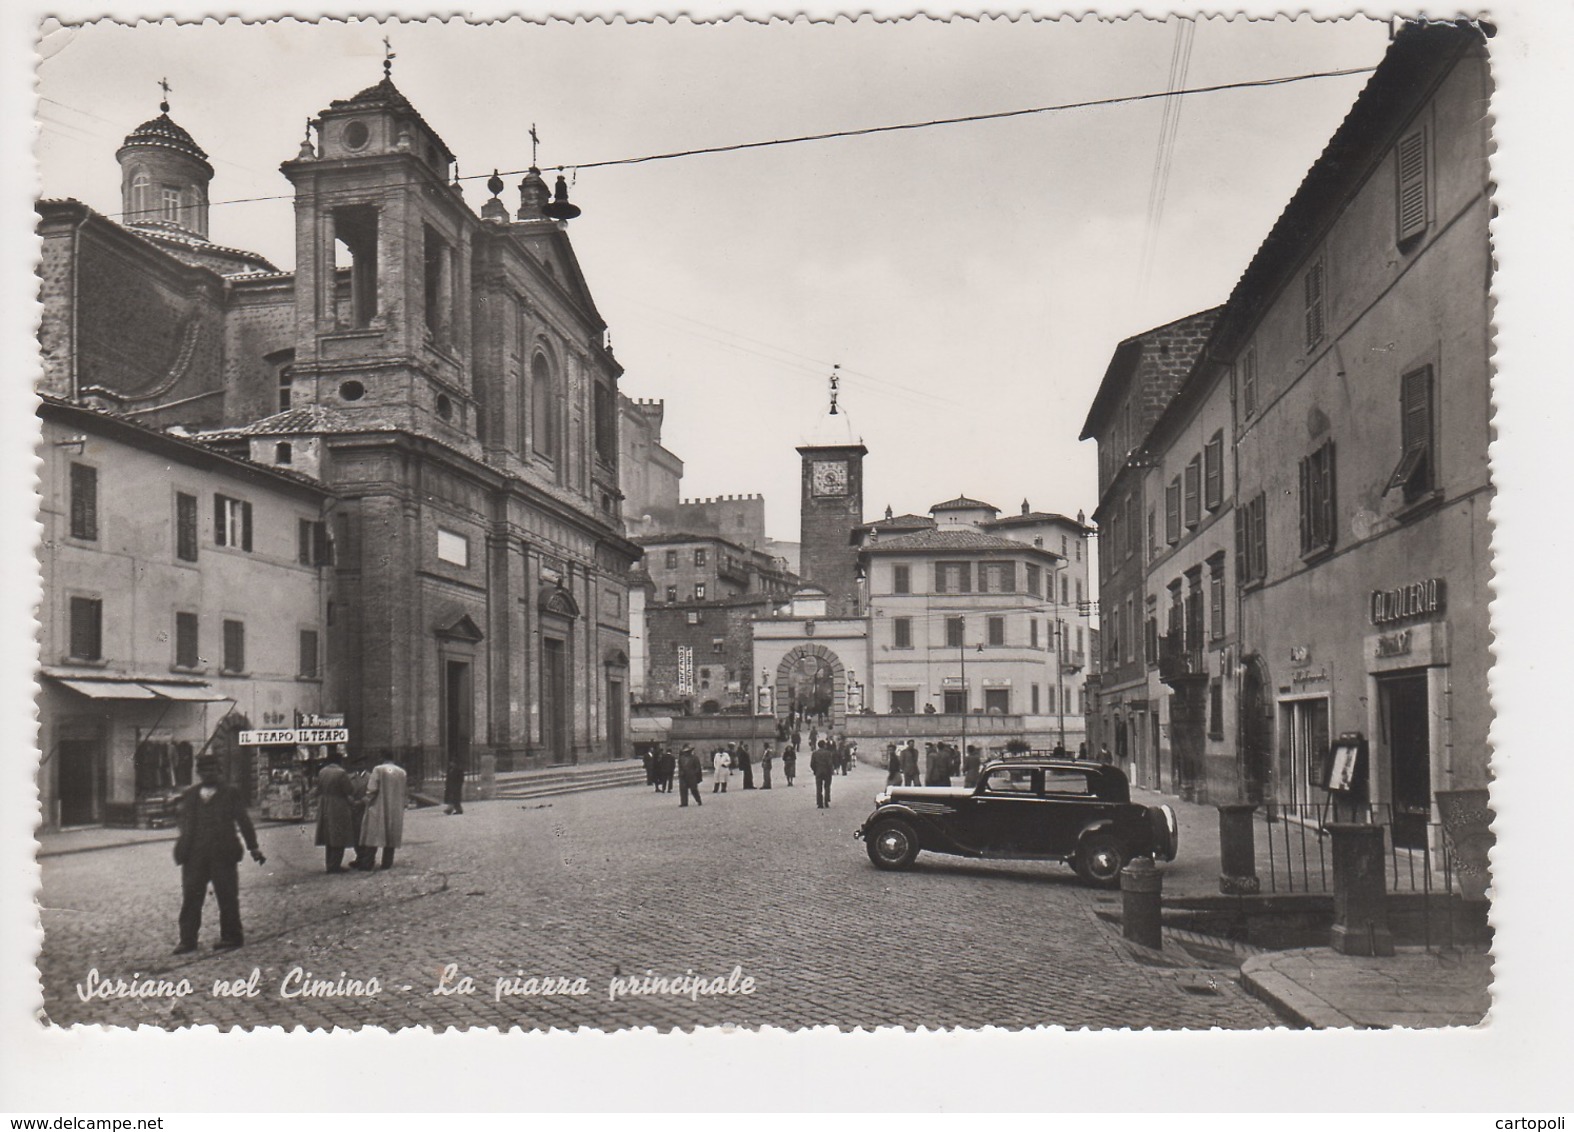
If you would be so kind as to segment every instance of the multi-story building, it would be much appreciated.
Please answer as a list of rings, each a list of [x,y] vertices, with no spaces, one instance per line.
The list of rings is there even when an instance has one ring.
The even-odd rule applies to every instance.
[[[44,600],[39,612],[41,796],[46,827],[132,821],[139,799],[193,782],[193,756],[205,750],[225,758],[232,781],[246,785],[250,769],[234,740],[240,728],[292,727],[300,717],[338,709],[323,680],[333,581],[324,529],[331,494],[308,477],[233,457],[122,417],[47,396],[42,402],[41,555]]]
[[[798,579],[787,571],[784,563],[766,554],[715,535],[675,532],[642,536],[636,540],[645,552],[643,567],[654,588],[653,600],[659,606],[749,595],[763,595],[785,600],[797,587]]]
[[[618,400],[620,414],[619,447],[619,483],[622,495],[621,511],[626,531],[631,535],[643,535],[670,528],[676,520],[684,464],[682,460],[663,445],[662,434],[665,412],[664,402],[656,399],[631,399],[619,393]]]
[[[420,779],[457,757],[473,769],[603,759],[624,753],[628,674],[627,576],[640,551],[623,536],[620,515],[618,366],[564,227],[577,209],[554,196],[535,169],[519,182],[520,209],[510,218],[498,177],[478,217],[455,186],[455,159],[440,137],[386,76],[378,83],[321,111],[283,173],[294,187],[295,271],[207,241],[207,187],[213,172],[200,148],[167,112],[133,132],[119,151],[127,222],[119,225],[73,201],[41,201],[44,389],[70,400],[88,396],[154,424],[199,427],[212,445],[313,474],[334,491],[336,619],[330,627],[326,662],[357,748],[399,757]]]
[[[1162,412],[1134,433],[1120,424],[1121,405],[1142,382],[1134,338],[1118,348],[1083,434],[1100,438],[1101,606],[1106,649],[1099,711],[1119,750],[1133,751],[1138,781],[1211,801],[1264,800],[1277,809],[1325,812],[1335,738],[1367,756],[1352,763],[1343,796],[1384,813],[1396,847],[1426,845],[1442,792],[1483,789],[1488,781],[1490,482],[1488,68],[1481,32],[1467,25],[1407,24],[1261,246],[1223,308],[1205,314],[1212,331],[1181,383],[1158,382]],[[1144,610],[1146,673],[1137,671],[1130,608]],[[1132,498],[1147,536],[1133,546]]]
[[[1437,815],[1438,791],[1485,788],[1489,777],[1490,425],[1489,69],[1481,31],[1468,25],[1425,24],[1404,26],[1347,117],[1263,243],[1229,301],[1209,353],[1233,368],[1235,406],[1237,571],[1241,579],[1242,715],[1264,738],[1246,752],[1249,779],[1280,804],[1322,804],[1331,737],[1357,732],[1369,744],[1368,774],[1354,792],[1392,810],[1394,843],[1419,846]]]
[[[1144,446],[1147,435],[1191,369],[1218,316],[1217,308],[1183,318],[1126,339],[1116,347],[1079,438],[1098,442],[1100,501],[1092,516],[1098,527],[1098,598],[1100,641],[1099,718],[1094,729],[1099,748],[1107,747],[1141,785],[1158,785],[1161,731],[1156,689],[1151,687],[1143,643],[1147,603],[1146,549],[1154,540],[1148,535],[1145,518],[1156,501],[1148,499],[1146,473],[1151,459]]]

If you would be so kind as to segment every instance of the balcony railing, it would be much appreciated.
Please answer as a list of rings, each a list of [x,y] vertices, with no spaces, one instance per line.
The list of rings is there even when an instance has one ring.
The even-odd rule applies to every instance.
[[[1061,666],[1063,671],[1072,672],[1078,671],[1085,667],[1086,658],[1083,651],[1069,651],[1062,654]]]
[[[1176,631],[1159,637],[1159,679],[1166,681],[1177,678],[1207,676],[1204,653],[1199,643],[1188,646],[1184,632]]]

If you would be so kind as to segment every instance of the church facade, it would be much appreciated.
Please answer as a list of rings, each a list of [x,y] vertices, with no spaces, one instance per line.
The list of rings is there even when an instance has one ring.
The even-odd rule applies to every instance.
[[[284,174],[294,188],[296,269],[283,273],[259,256],[208,241],[207,195],[212,169],[197,143],[165,113],[131,133],[120,150],[124,207],[118,223],[74,201],[41,201],[44,392],[165,429],[176,428],[227,454],[312,477],[332,493],[325,515],[331,556],[322,710],[345,715],[353,750],[397,756],[418,778],[435,778],[456,758],[470,771],[605,759],[624,755],[628,694],[628,576],[641,551],[623,535],[619,481],[619,367],[565,231],[564,208],[534,169],[519,183],[520,207],[510,216],[497,177],[479,217],[462,200],[452,152],[385,74],[383,81],[321,111]]]

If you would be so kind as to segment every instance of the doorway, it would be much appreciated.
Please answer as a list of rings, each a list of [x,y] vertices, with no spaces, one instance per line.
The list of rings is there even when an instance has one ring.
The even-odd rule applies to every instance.
[[[623,679],[609,677],[607,683],[607,739],[609,758],[615,760],[624,758],[624,717],[625,707],[624,684]]]
[[[566,735],[567,711],[567,645],[562,638],[542,637],[541,740],[551,762],[556,765],[568,762]]]
[[[965,690],[948,689],[943,691],[943,713],[948,714],[967,714],[967,694]]]
[[[102,820],[103,766],[101,743],[99,739],[63,739],[57,745],[57,791],[60,811],[59,824],[65,826],[92,824]]]
[[[1380,714],[1388,754],[1393,814],[1393,845],[1403,848],[1423,848],[1426,844],[1431,805],[1430,740],[1426,676],[1424,671],[1379,680]]]
[[[444,766],[457,756],[468,773],[471,730],[470,664],[464,661],[445,660],[444,667],[443,710]]]

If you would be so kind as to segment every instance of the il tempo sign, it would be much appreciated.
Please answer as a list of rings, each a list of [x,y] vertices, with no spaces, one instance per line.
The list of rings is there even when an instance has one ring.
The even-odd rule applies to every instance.
[[[242,746],[260,746],[293,745],[306,746],[348,743],[349,735],[348,729],[343,727],[310,727],[306,728],[243,730],[238,733],[238,744]]]

